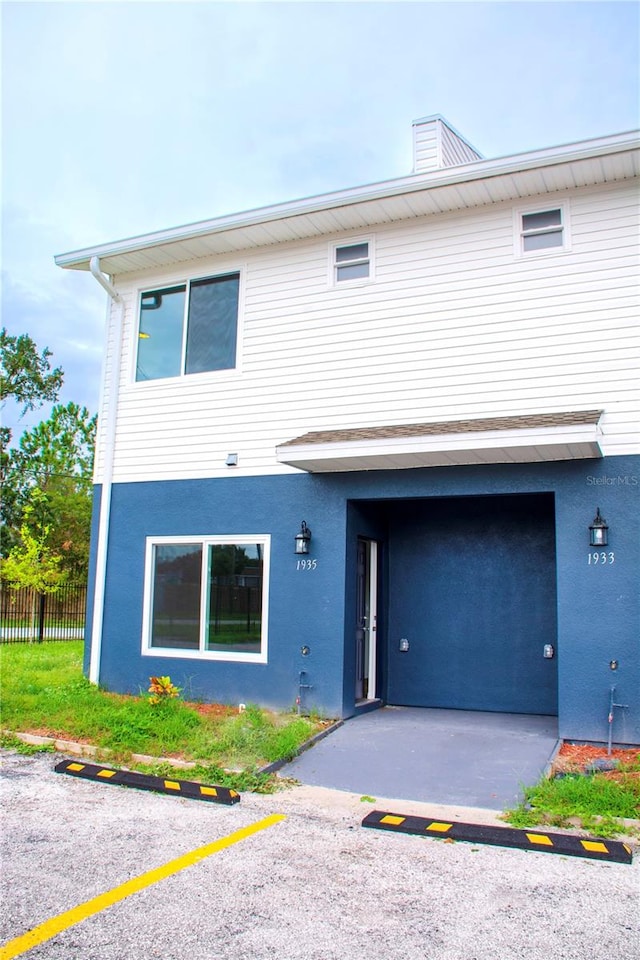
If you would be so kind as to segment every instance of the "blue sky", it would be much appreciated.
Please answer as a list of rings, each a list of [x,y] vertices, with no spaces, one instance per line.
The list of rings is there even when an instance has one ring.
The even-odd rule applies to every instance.
[[[90,276],[55,268],[53,255],[99,243],[260,206],[408,174],[412,167],[411,121],[439,112],[487,158],[625,131],[639,127],[639,5],[635,2],[509,2],[222,2],[2,2],[2,321],[12,333],[28,332],[41,348],[48,345],[66,375],[61,401],[73,400],[97,411],[106,304],[104,292]],[[19,420],[8,406],[3,419],[19,433],[48,413],[46,409]]]

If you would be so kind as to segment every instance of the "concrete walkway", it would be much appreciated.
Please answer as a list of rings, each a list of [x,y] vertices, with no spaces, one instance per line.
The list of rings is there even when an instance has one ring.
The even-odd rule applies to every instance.
[[[516,805],[522,798],[522,788],[537,783],[544,771],[557,745],[557,717],[552,717],[389,706],[353,718],[279,771],[303,783],[372,796],[502,810]]]

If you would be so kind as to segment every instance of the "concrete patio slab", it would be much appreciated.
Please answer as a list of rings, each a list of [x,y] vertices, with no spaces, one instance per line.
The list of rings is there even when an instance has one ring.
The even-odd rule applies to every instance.
[[[304,784],[329,788],[370,796],[500,810],[514,806],[523,799],[523,787],[536,783],[545,770],[557,746],[557,717],[388,706],[350,719],[310,749],[280,770],[281,775],[295,778]]]

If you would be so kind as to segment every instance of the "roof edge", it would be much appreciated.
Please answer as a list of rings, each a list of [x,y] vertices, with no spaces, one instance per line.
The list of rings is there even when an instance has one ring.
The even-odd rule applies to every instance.
[[[448,421],[436,421],[421,423],[390,425],[318,431],[313,431],[278,445],[277,449],[314,444],[367,442],[382,440],[404,440],[429,436],[438,437],[457,434],[478,433],[488,433],[518,430],[547,429],[559,429],[576,426],[596,426],[604,412],[601,408],[540,414],[530,414]]]
[[[301,216],[337,207],[389,197],[395,195],[512,173],[532,168],[587,159],[601,155],[623,152],[640,146],[640,130],[633,130],[600,138],[486,160],[478,160],[436,171],[408,176],[267,206],[110,242],[60,254],[54,257],[55,264],[63,268],[88,269],[90,258],[115,256],[164,244],[261,224],[294,216]]]

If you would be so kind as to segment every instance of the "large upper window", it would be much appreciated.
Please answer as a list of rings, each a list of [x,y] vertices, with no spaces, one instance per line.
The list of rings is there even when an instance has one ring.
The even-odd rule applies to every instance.
[[[266,662],[266,572],[269,542],[268,537],[213,537],[189,540],[181,538],[149,540],[147,547],[147,580],[143,652],[149,654]]]
[[[236,354],[239,288],[239,273],[192,281],[188,283],[141,293],[136,375],[137,382],[201,372],[231,369],[236,366]]]

